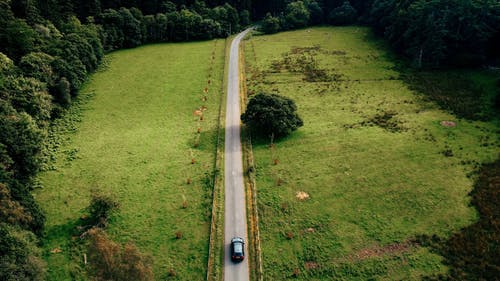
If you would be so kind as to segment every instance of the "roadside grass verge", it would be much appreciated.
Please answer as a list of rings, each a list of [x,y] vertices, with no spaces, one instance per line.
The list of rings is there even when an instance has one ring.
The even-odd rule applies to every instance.
[[[223,67],[220,70],[223,77],[220,84],[220,93],[219,114],[217,123],[218,129],[217,137],[216,156],[214,166],[214,179],[212,210],[212,221],[210,243],[210,253],[207,272],[207,280],[212,280],[217,281],[223,279],[224,247],[224,200],[225,196],[224,185],[224,171],[223,158],[225,141],[224,140],[225,130],[224,126],[225,122],[225,111],[227,95],[228,60],[225,60]],[[224,41],[225,47],[224,52],[225,58],[229,57],[231,41],[231,36]]]
[[[176,280],[201,280],[206,278],[212,202],[212,191],[218,120],[223,73],[225,44],[223,40],[191,43],[150,45],[134,49],[118,51],[108,55],[109,64],[105,70],[94,74],[81,91],[85,95],[91,95],[88,101],[82,104],[81,121],[75,129],[56,137],[58,144],[52,146],[53,167],[38,177],[44,188],[37,191],[36,197],[47,215],[47,233],[43,242],[45,255],[49,268],[49,280],[86,279],[82,253],[74,253],[71,242],[80,238],[71,235],[89,203],[90,189],[97,189],[115,196],[121,207],[119,213],[111,217],[107,232],[113,240],[122,243],[133,241],[140,251],[153,256],[155,279],[160,280],[175,276]],[[49,253],[54,248],[62,249],[61,253]],[[202,111],[202,116],[197,111]]]
[[[477,220],[476,210],[469,204],[474,177],[472,172],[484,162],[492,162],[498,157],[500,142],[498,138],[498,120],[486,122],[463,119],[440,108],[437,102],[416,91],[425,91],[428,87],[417,89],[406,80],[395,60],[383,42],[374,38],[366,27],[319,27],[267,36],[254,35],[251,39],[244,41],[248,95],[260,92],[277,93],[294,99],[305,125],[290,136],[270,145],[270,139],[253,139],[264,275],[266,279],[282,280],[292,278],[304,280],[347,279],[351,280],[382,279],[418,280],[424,276],[443,273],[448,270],[441,256],[414,242],[415,237],[424,234],[446,237]],[[486,96],[491,96],[490,73],[463,72],[472,81],[486,81]]]

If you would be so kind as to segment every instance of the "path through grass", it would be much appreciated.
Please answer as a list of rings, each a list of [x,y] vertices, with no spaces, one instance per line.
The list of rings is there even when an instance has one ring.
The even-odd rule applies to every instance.
[[[446,236],[462,227],[470,224],[477,218],[475,210],[469,206],[470,199],[467,195],[472,187],[473,179],[467,176],[480,163],[494,160],[499,152],[498,127],[493,123],[470,121],[458,118],[445,112],[410,89],[400,76],[393,59],[382,42],[373,38],[368,29],[355,27],[335,28],[322,27],[282,33],[270,36],[254,36],[245,42],[245,50],[247,86],[250,94],[262,91],[278,93],[294,99],[305,125],[290,136],[270,146],[268,139],[254,140],[259,214],[265,279],[282,280],[292,278],[303,280],[419,280],[422,276],[446,271],[441,257],[411,242],[416,235],[423,234]],[[441,126],[440,121],[455,121],[456,127]],[[296,198],[300,190],[311,197],[303,200]]]
[[[82,253],[71,252],[71,240],[77,238],[69,236],[89,203],[90,189],[97,189],[114,195],[120,204],[120,211],[112,218],[108,231],[113,239],[122,243],[129,241],[135,242],[142,252],[152,255],[156,280],[164,280],[170,270],[175,270],[178,280],[203,280],[206,276],[211,206],[211,187],[220,94],[224,63],[224,41],[209,41],[196,43],[151,45],[112,53],[108,57],[110,63],[106,70],[95,74],[81,92],[92,97],[83,106],[82,117],[75,133],[64,135],[66,140],[56,153],[55,169],[44,173],[39,177],[44,187],[36,193],[37,198],[47,215],[47,234],[44,247],[49,267],[49,280],[84,279]],[[204,104],[203,119],[193,113]],[[48,251],[55,248],[61,248],[63,253],[53,254]],[[182,232],[182,239],[176,239],[176,232]]]

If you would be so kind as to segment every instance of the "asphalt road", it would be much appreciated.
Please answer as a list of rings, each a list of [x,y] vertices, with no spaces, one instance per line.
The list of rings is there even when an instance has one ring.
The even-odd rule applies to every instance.
[[[247,243],[247,235],[246,204],[243,176],[242,159],[240,132],[240,98],[239,91],[240,87],[239,82],[239,45],[241,40],[251,29],[247,29],[235,37],[231,45],[229,62],[227,98],[225,137],[225,224],[224,228],[225,238],[224,281],[242,281],[249,280],[249,272],[248,259],[246,256],[244,261],[239,263],[232,263],[230,256],[230,242],[232,238],[236,236],[244,238]],[[248,248],[245,243],[245,256],[248,252]]]

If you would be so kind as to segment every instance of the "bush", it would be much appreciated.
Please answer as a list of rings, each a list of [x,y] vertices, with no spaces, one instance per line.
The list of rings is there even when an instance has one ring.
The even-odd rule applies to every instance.
[[[105,195],[97,192],[93,192],[90,205],[89,205],[88,209],[90,213],[90,218],[92,225],[105,227],[107,225],[107,221],[109,217],[112,213],[118,209],[119,203],[115,201],[115,199],[108,195]]]
[[[293,100],[274,94],[266,94],[262,93],[254,96],[248,103],[246,112],[241,115],[241,120],[250,127],[250,129],[256,133],[267,136],[284,137],[303,125],[303,122],[296,112],[297,108]]]
[[[44,280],[45,270],[46,270],[44,261],[42,260],[40,250],[36,247],[37,240],[33,233],[0,222],[0,280],[13,281],[33,281]]]
[[[88,248],[89,260],[91,268],[91,274],[95,276],[95,280],[109,280],[120,281],[135,280],[139,281],[144,280],[153,280],[152,262],[151,258],[140,253],[136,246],[132,243],[128,243],[123,247],[110,239],[102,229],[94,228],[89,231],[90,240],[90,244]]]

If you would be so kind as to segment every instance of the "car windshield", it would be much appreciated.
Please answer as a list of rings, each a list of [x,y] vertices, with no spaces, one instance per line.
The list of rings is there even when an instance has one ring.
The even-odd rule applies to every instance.
[[[235,243],[234,245],[234,249],[235,253],[242,253],[242,245],[244,244],[240,243]]]

